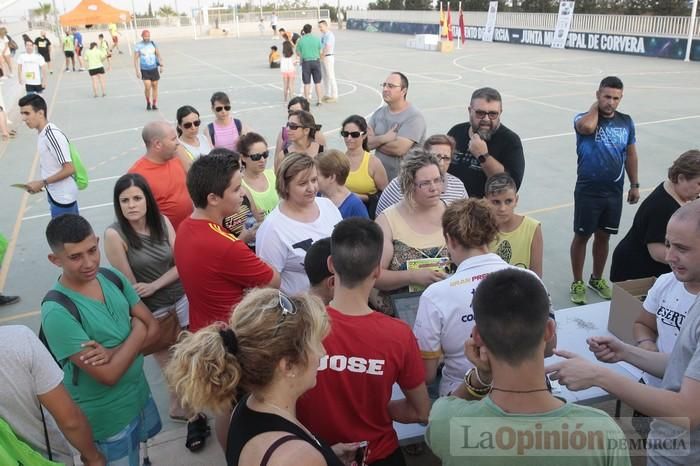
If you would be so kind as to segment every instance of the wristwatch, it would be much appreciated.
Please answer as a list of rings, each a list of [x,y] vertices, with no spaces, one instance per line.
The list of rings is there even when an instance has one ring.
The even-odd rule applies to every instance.
[[[490,154],[487,153],[482,155],[477,156],[478,162],[481,164],[485,163],[488,157],[490,157]]]
[[[631,189],[636,189],[640,188],[640,183],[631,183],[630,186]]]

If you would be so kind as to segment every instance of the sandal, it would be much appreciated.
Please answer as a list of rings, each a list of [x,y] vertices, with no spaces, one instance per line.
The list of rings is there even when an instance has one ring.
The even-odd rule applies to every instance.
[[[192,453],[197,452],[204,448],[206,439],[210,435],[211,430],[208,424],[208,419],[206,415],[200,412],[196,420],[187,423],[187,433],[186,446]]]

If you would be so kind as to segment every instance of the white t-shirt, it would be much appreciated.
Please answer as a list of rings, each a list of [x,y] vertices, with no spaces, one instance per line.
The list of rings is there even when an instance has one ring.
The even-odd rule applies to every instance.
[[[300,222],[289,217],[280,211],[279,205],[266,216],[256,235],[256,249],[260,258],[280,273],[281,277],[281,291],[287,294],[294,294],[306,291],[311,287],[303,266],[307,250],[317,240],[331,236],[334,226],[343,219],[336,206],[329,199],[316,197],[315,201],[320,211],[319,215],[313,222],[307,223]]]
[[[676,279],[673,273],[667,273],[660,276],[649,291],[643,305],[646,311],[656,316],[656,320],[658,336],[657,345],[660,353],[671,353],[689,310],[695,301],[696,295],[688,292],[684,284]],[[661,379],[645,373],[643,376],[644,382],[660,388]]]
[[[2,382],[2,390],[0,390],[0,417],[9,423],[16,435],[37,451],[48,457],[38,395],[44,395],[59,386],[63,381],[64,374],[45,347],[28,327],[17,325],[0,326],[0,378]],[[72,451],[47,409],[44,410],[53,459],[73,466]]]
[[[457,388],[462,381],[466,371],[473,366],[464,355],[464,345],[474,326],[474,315],[471,303],[474,291],[482,280],[490,273],[512,267],[493,252],[464,260],[453,275],[428,287],[421,296],[414,326],[414,330],[422,356],[427,360],[444,355],[444,366],[439,391],[441,397]]]
[[[69,143],[67,138],[61,130],[56,127],[53,123],[48,123],[44,129],[39,133],[38,142],[38,150],[40,157],[40,168],[41,178],[45,179],[57,173],[61,170],[64,163],[72,162],[70,154]],[[69,176],[57,182],[48,185],[47,190],[52,199],[59,204],[71,204],[76,201],[78,192],[77,186],[72,176]]]
[[[40,68],[46,64],[44,59],[40,54],[36,53],[28,54],[30,53],[21,53],[17,59],[17,64],[22,66],[22,73],[25,84],[34,85],[41,85],[42,82],[41,77],[42,70]]]
[[[197,137],[199,143],[198,147],[189,144],[180,139],[179,140],[180,143],[190,155],[192,159],[196,159],[203,155],[207,155],[212,149],[210,144],[205,135],[200,133]]]

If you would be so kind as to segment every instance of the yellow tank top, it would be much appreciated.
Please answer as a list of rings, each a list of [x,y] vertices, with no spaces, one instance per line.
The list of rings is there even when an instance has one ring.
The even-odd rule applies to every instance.
[[[540,222],[530,217],[525,216],[519,226],[511,232],[506,233],[500,232],[496,240],[490,245],[490,251],[495,253],[508,263],[518,267],[529,269],[531,258],[531,247],[535,232]]]
[[[356,171],[350,171],[345,184],[348,189],[354,193],[357,194],[371,195],[377,192],[377,188],[374,181],[369,172],[369,161],[371,156],[369,152],[365,152],[360,165]]]

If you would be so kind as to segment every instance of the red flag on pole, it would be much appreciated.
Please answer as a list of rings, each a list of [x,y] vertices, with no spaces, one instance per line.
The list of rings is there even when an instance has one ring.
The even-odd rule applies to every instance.
[[[453,39],[452,23],[451,16],[450,7],[450,3],[448,0],[447,5],[447,22],[448,36],[448,40],[452,41]]]
[[[466,33],[464,21],[463,12],[461,7],[461,3],[460,1],[459,8],[459,27],[460,33],[461,43],[464,44],[466,37]]]

